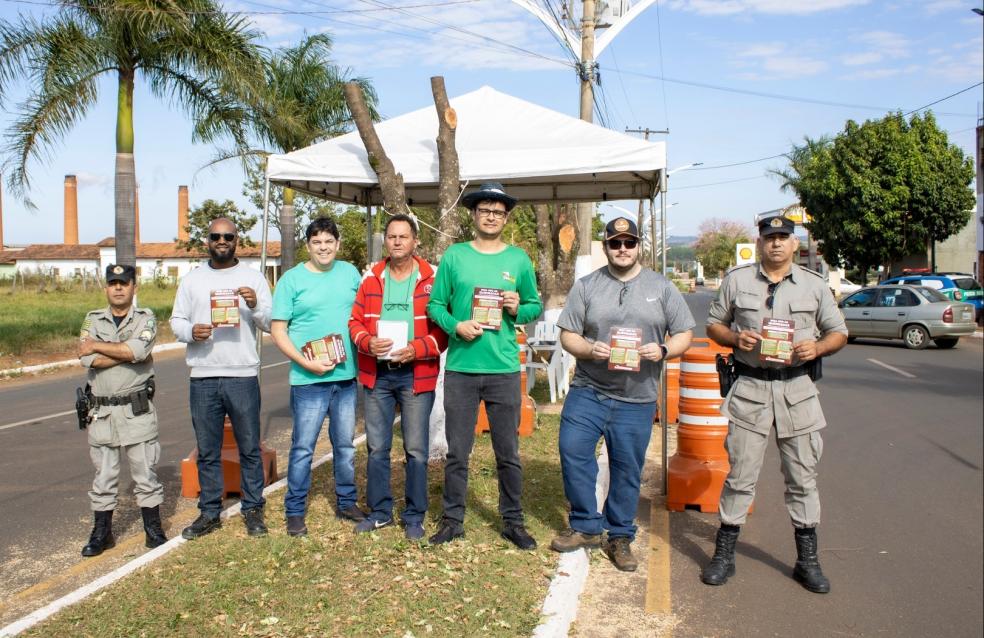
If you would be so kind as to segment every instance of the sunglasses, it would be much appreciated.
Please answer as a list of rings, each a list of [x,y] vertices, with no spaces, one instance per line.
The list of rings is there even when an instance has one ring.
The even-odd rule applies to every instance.
[[[769,310],[773,309],[775,292],[780,282],[769,283],[767,290],[768,294],[766,301],[766,306]]]
[[[610,239],[606,242],[609,249],[614,250],[620,250],[623,246],[627,249],[634,249],[638,244],[638,239]]]
[[[236,233],[219,233],[213,232],[209,234],[209,241],[216,242],[223,238],[227,242],[233,242],[236,238]]]

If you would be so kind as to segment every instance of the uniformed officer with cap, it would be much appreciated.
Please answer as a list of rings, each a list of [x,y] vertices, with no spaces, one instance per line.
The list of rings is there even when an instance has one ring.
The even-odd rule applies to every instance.
[[[135,268],[127,265],[109,265],[106,271],[106,295],[110,306],[88,313],[81,328],[79,351],[81,364],[88,369],[88,386],[91,390],[88,435],[90,456],[97,471],[89,495],[95,521],[89,541],[82,550],[82,556],[96,556],[115,545],[112,529],[112,515],[116,507],[121,453],[127,457],[137,502],[141,508],[147,548],[157,547],[167,541],[161,525],[159,507],[163,499],[163,488],[158,480],[155,469],[160,453],[156,412],[151,401],[153,372],[151,352],[155,341],[157,325],[152,311],[132,305],[137,287]]]
[[[843,317],[821,275],[794,263],[799,244],[792,220],[780,215],[759,220],[759,262],[733,268],[724,278],[717,298],[710,306],[706,334],[720,345],[733,348],[738,376],[720,410],[730,420],[726,445],[731,466],[718,504],[721,526],[717,533],[714,556],[702,572],[703,583],[722,586],[735,571],[734,547],[752,501],[770,432],[775,429],[785,483],[785,502],[794,527],[797,556],[793,577],[811,592],[827,593],[831,588],[818,563],[816,527],[820,519],[820,504],[816,481],[817,467],[822,451],[821,429],[826,425],[815,384],[820,358],[835,353],[846,344],[847,331]],[[763,361],[760,357],[764,319],[781,319],[793,322],[792,359],[787,363]]]

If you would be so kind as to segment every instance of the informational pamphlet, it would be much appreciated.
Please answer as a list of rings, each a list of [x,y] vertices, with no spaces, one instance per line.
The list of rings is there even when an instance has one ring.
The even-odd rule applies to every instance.
[[[483,329],[494,330],[499,330],[502,323],[502,311],[504,303],[504,291],[500,289],[475,287],[472,306],[472,319],[478,322]]]
[[[619,327],[612,327],[610,333],[609,345],[611,350],[608,365],[608,370],[635,371],[640,371],[641,359],[639,350],[642,344],[642,333],[641,329]]]
[[[302,354],[309,359],[323,361],[327,363],[338,364],[346,361],[347,357],[344,340],[340,334],[331,334],[321,338],[307,342],[301,349]]]
[[[388,353],[377,358],[381,360],[388,360],[392,359],[392,354],[404,348],[408,345],[408,324],[404,321],[380,320],[377,323],[377,336],[382,339],[388,339],[392,340],[393,344]]]
[[[219,289],[217,290],[212,290],[210,296],[211,320],[213,328],[238,326],[240,322],[239,301],[239,296],[236,290],[232,289]]]
[[[764,318],[762,325],[759,360],[765,362],[775,362],[790,365],[793,353],[793,341],[795,329],[794,321],[790,320],[774,318]]]

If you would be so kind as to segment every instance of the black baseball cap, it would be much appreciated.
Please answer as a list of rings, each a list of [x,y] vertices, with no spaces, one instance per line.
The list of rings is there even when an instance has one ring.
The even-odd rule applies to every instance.
[[[790,218],[780,215],[773,216],[761,219],[758,224],[760,237],[764,237],[775,234],[785,234],[790,235],[794,234],[795,224]]]
[[[605,240],[620,236],[629,236],[638,239],[639,237],[637,225],[634,221],[624,217],[618,217],[608,223],[605,228]]]
[[[119,281],[123,283],[129,283],[135,281],[136,271],[134,267],[129,265],[112,265],[112,264],[106,267],[106,283],[109,284],[116,281]]]

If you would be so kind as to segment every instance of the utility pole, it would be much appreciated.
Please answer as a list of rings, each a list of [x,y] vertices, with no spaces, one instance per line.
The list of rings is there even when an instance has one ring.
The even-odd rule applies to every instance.
[[[653,270],[656,270],[656,239],[655,218],[654,213],[651,209],[650,222],[652,243],[651,244],[651,260]],[[646,141],[648,141],[651,134],[669,134],[669,129],[655,130],[647,128],[641,129],[632,129],[626,128],[624,132],[634,134],[643,134]],[[644,227],[644,206],[645,200],[639,199],[637,226],[640,230]]]
[[[596,80],[596,63],[594,59],[595,0],[582,0],[581,52],[579,69],[580,83],[580,119],[587,122],[593,122],[593,84]],[[581,202],[577,204],[576,211],[579,244],[578,255],[590,257],[591,251],[593,211],[595,205]]]

